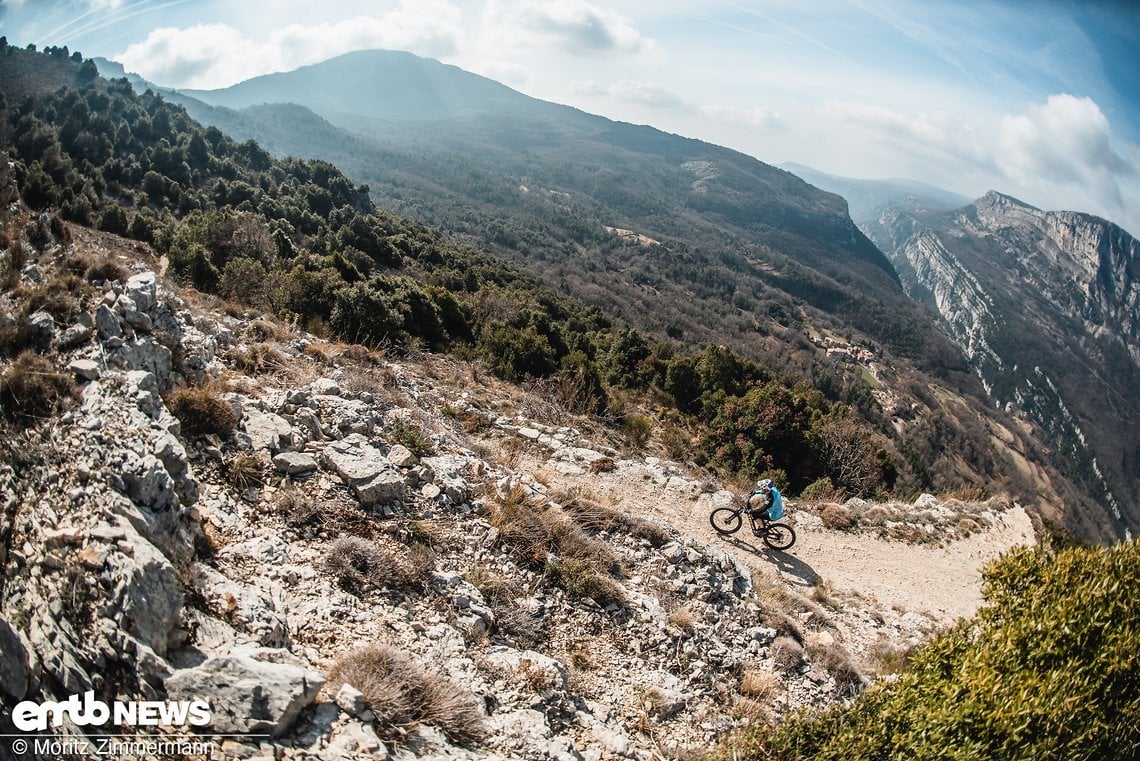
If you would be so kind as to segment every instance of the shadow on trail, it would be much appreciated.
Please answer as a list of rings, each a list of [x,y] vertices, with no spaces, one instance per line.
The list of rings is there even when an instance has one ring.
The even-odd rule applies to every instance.
[[[776,566],[777,571],[781,576],[788,577],[796,585],[810,587],[817,585],[823,579],[810,565],[787,552],[770,548],[760,542],[755,543],[751,541],[733,536],[723,536],[722,538],[739,549],[750,552],[755,555],[766,559]]]

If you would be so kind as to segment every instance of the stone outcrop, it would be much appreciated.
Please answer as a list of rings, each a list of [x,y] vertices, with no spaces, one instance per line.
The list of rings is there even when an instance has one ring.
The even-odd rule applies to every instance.
[[[178,671],[166,680],[167,695],[174,700],[196,700],[208,696],[211,712],[211,728],[218,733],[238,733],[278,737],[290,727],[302,710],[313,702],[326,681],[322,674],[287,661],[289,654],[254,650],[208,659],[199,666]]]
[[[372,507],[380,504],[391,505],[400,503],[403,499],[405,486],[403,477],[381,450],[373,446],[363,434],[351,433],[342,439],[327,446],[322,453],[322,462],[350,488],[364,507]]]

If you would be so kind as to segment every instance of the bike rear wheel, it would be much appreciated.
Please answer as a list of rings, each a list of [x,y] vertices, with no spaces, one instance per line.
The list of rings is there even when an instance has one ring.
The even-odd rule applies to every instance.
[[[715,530],[722,535],[726,535],[734,533],[740,528],[742,521],[740,511],[732,508],[722,507],[713,511],[710,516],[710,523]]]
[[[795,533],[790,525],[779,523],[770,523],[766,527],[763,537],[764,543],[772,549],[783,550],[790,548],[794,543],[796,539]]]

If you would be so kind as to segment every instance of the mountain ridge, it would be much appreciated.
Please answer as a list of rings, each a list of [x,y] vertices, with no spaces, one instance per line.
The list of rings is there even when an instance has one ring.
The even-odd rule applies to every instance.
[[[1137,488],[1140,409],[1126,392],[1140,384],[1140,297],[1134,276],[1140,263],[1140,244],[1122,228],[1093,215],[1064,211],[1045,211],[992,190],[967,207],[951,211],[912,213],[895,208],[866,228],[894,260],[909,293],[936,308],[958,344],[964,349],[995,401],[1024,408],[1049,436],[1070,474],[1085,482],[1113,517],[1117,536],[1134,536],[1140,519],[1135,510]]]
[[[276,96],[309,108],[334,125],[362,137],[362,129],[386,131],[373,137],[374,157],[344,167],[368,185],[379,204],[466,235],[480,233],[461,218],[481,212],[488,189],[521,219],[524,236],[510,236],[534,253],[544,236],[534,228],[566,220],[577,245],[595,246],[605,226],[640,230],[654,240],[691,236],[694,222],[705,227],[698,234],[740,251],[742,237],[764,236],[768,226],[777,225],[803,237],[803,242],[789,241],[801,251],[828,251],[827,255],[865,260],[890,278],[889,291],[898,287],[893,267],[850,221],[841,198],[814,189],[793,175],[740,153],[642,126],[624,124],[531,98],[498,85],[496,93],[508,92],[511,103],[539,107],[527,120],[467,110],[461,130],[449,119],[407,127],[397,119],[382,119],[374,115],[346,117],[342,109],[328,107],[325,96],[306,98],[303,87],[288,86],[288,74],[276,74],[258,84],[272,83]],[[827,308],[839,301],[863,298],[825,275],[823,283],[791,287]],[[518,195],[517,188],[539,179],[554,192],[568,191],[575,206],[546,208]],[[534,177],[534,163],[543,153],[574,144],[573,152],[553,159],[586,168],[572,174]],[[237,86],[217,93],[193,93],[198,98],[216,105],[250,107],[265,94]],[[599,215],[599,193],[629,206],[630,215],[606,219],[583,238],[579,217]],[[434,75],[444,72],[482,83],[485,79],[426,59],[400,54],[398,61],[424,66]],[[388,59],[387,53],[336,58],[336,67]],[[245,123],[242,134],[271,140],[265,126]],[[428,147],[454,165],[445,168],[425,161],[423,156]],[[712,339],[698,318],[683,326],[705,341]],[[530,261],[515,243],[501,248],[518,263]],[[199,118],[222,125],[218,114],[186,105]],[[862,293],[882,294],[885,284],[871,284],[862,273]],[[456,183],[478,174],[481,187],[475,192]],[[805,262],[816,271],[836,266],[819,259]],[[317,65],[304,68],[307,82],[323,69]],[[628,304],[631,288],[609,299]],[[335,148],[318,154],[354,160]],[[702,220],[713,218],[727,222],[722,231]],[[587,286],[612,290],[611,278]],[[446,188],[450,200],[438,201],[439,188]],[[648,191],[632,178],[644,178],[653,189]],[[862,329],[876,330],[877,321],[866,321]],[[502,227],[489,217],[482,228]],[[634,321],[642,310],[625,308]],[[747,351],[745,343],[736,342],[734,348]],[[759,281],[752,292],[766,289]],[[838,264],[843,270],[860,265]],[[804,224],[809,217],[820,224]]]

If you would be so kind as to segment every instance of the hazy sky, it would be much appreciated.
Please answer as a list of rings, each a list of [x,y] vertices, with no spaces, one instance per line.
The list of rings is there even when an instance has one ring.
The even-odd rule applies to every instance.
[[[914,178],[973,197],[993,188],[1044,208],[1091,211],[1140,232],[1140,3],[1007,1],[775,0],[759,1],[624,0],[611,3],[560,0],[0,0],[0,30],[13,44],[66,45],[89,56],[105,55],[163,86],[217,88],[260,74],[291,69],[357,49],[407,49],[493,78],[533,96],[736,148],[771,164],[793,161],[852,178]]]

